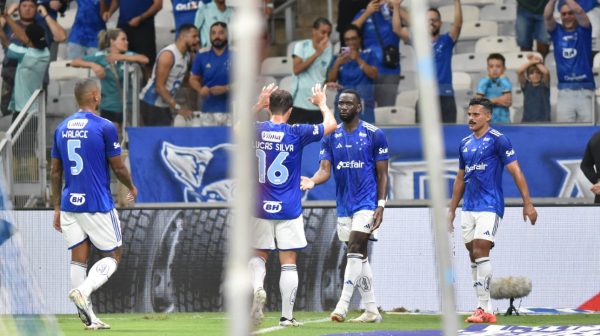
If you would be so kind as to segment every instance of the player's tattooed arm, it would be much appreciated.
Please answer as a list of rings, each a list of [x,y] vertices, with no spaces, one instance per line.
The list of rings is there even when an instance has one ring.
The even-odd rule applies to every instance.
[[[61,193],[62,185],[63,171],[62,162],[56,158],[52,158],[51,163],[51,179],[52,201],[54,209],[53,226],[57,231],[61,232],[60,219]]]

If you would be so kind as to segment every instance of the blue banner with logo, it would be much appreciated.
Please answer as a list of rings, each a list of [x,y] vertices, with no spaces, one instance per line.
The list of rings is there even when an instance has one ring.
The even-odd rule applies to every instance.
[[[230,199],[233,188],[232,180],[228,176],[228,158],[233,149],[229,139],[229,129],[224,127],[182,128],[162,127],[129,128],[130,149],[129,153],[133,178],[139,191],[138,202],[195,202],[222,201]],[[532,197],[591,197],[590,184],[581,172],[579,166],[586,145],[592,134],[600,129],[589,126],[498,126],[497,129],[509,138],[516,152],[519,164],[527,180]],[[389,171],[390,199],[423,199],[428,197],[428,179],[422,151],[421,131],[418,127],[383,129],[389,144],[390,162]],[[444,136],[446,159],[441,163],[448,186],[448,196],[458,168],[458,149],[461,139],[471,133],[465,125],[444,126]],[[318,168],[320,144],[316,142],[306,147],[303,154],[302,175],[312,176]],[[326,184],[316,187],[305,196],[309,200],[335,200],[335,189],[333,177]],[[521,197],[511,175],[505,170],[503,182],[505,197]]]

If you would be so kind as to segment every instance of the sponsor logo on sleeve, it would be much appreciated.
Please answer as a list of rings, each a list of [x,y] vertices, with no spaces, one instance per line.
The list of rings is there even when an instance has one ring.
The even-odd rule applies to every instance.
[[[117,142],[115,142],[113,143],[114,149],[117,149],[121,147],[121,145]]]
[[[507,158],[513,156],[515,153],[514,149],[509,149],[511,150],[508,150],[504,153],[506,153],[506,156]]]
[[[319,130],[318,125],[314,125],[313,128],[313,135],[317,135],[319,134]]]
[[[388,154],[388,148],[379,148],[378,153],[379,151],[379,155],[386,154]]]

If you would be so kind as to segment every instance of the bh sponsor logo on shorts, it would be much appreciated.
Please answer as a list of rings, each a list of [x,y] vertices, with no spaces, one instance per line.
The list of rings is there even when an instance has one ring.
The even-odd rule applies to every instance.
[[[268,213],[277,213],[281,211],[282,210],[282,206],[280,201],[264,201],[263,208],[264,211]]]
[[[465,167],[465,171],[468,173],[474,170],[478,170],[483,171],[486,169],[487,165],[488,164],[482,163],[478,163],[480,164],[475,164],[468,166]]]
[[[365,162],[352,160],[353,161],[340,161],[337,166],[336,169],[339,170],[343,168],[354,169],[359,169],[363,168]]]
[[[70,193],[70,195],[69,199],[70,203],[76,206],[79,206],[84,204],[86,200],[85,195],[86,194],[78,193]]]

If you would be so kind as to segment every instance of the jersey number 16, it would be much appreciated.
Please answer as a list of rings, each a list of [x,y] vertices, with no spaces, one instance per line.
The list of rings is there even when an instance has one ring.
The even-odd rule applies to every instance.
[[[289,176],[289,172],[286,166],[283,165],[283,161],[286,159],[290,152],[280,152],[273,161],[267,169],[266,164],[266,154],[264,150],[258,149],[256,151],[256,155],[258,158],[258,167],[259,175],[258,177],[259,183],[265,183],[265,176],[271,184],[276,185],[280,185],[286,182]]]

